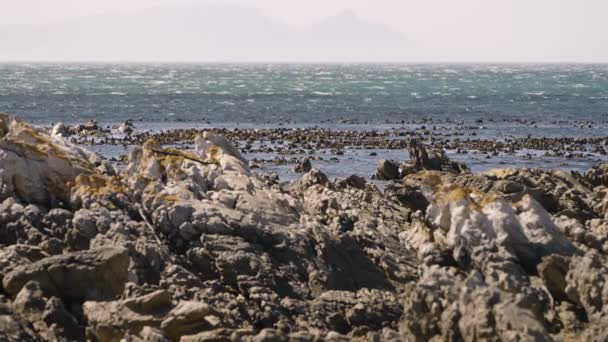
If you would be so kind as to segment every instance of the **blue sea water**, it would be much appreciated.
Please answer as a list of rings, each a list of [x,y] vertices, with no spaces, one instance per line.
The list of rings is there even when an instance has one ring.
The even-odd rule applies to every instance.
[[[552,125],[561,121],[590,120],[604,122],[608,121],[608,65],[315,65],[247,64],[169,65],[141,64],[0,64],[0,111],[16,114],[35,122],[79,122],[93,118],[103,123],[113,123],[131,119],[148,122],[206,122],[214,124],[320,124],[325,123],[378,124],[425,119],[473,122],[478,119],[506,122],[525,118]]]
[[[515,65],[362,65],[229,64],[0,64],[0,110],[40,124],[61,122],[77,124],[92,118],[103,124],[114,124],[133,119],[137,128],[158,130],[171,128],[223,126],[228,127],[318,126],[330,129],[413,129],[430,124],[445,129],[470,125],[482,128],[466,138],[504,139],[520,136],[545,136],[608,137],[608,65],[569,65],[565,64]],[[543,152],[525,151],[524,155],[503,155],[489,159],[482,155],[451,155],[466,162],[477,172],[493,167],[522,166],[583,170],[607,157],[591,155],[580,159],[541,158]],[[378,158],[406,159],[403,151],[379,151],[378,156],[370,156],[369,151],[347,150],[338,163],[327,161],[318,162],[330,175],[343,176],[354,170],[361,174],[370,175]],[[117,154],[120,147],[93,147],[106,154]],[[269,167],[291,178],[286,171],[291,166]],[[272,156],[254,156],[247,157],[271,158]],[[531,159],[528,153],[538,155]]]

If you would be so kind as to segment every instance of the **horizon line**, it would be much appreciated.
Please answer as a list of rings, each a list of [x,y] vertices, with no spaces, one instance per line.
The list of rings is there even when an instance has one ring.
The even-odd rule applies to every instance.
[[[100,65],[107,64],[173,64],[193,65],[214,64],[220,65],[225,64],[264,65],[272,64],[277,65],[382,65],[438,65],[442,64],[461,65],[490,65],[494,64],[507,65],[525,65],[536,64],[557,65],[561,64],[596,65],[608,65],[608,61],[573,61],[569,60],[557,61],[502,61],[498,60],[494,61],[416,61],[368,61],[364,60],[360,61],[305,61],[291,60],[282,61],[278,60],[258,61],[234,60],[234,61],[227,60],[223,61],[213,60],[194,60],[190,61],[186,60],[179,61],[163,60],[129,60],[124,60],[0,60],[0,65],[13,64],[96,64]]]

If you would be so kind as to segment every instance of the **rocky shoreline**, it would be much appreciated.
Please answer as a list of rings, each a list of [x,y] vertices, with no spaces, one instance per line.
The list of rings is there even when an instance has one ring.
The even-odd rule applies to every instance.
[[[250,156],[250,167],[257,168],[267,165],[294,165],[302,162],[304,158],[330,162],[340,162],[346,151],[357,151],[361,155],[375,156],[383,151],[404,150],[412,138],[422,141],[429,147],[451,151],[455,154],[479,161],[494,159],[496,164],[503,164],[505,157],[526,160],[538,158],[552,158],[561,160],[562,167],[568,165],[570,161],[579,160],[587,162],[608,162],[608,137],[591,135],[587,136],[560,136],[556,137],[505,135],[499,138],[487,134],[483,121],[467,125],[463,123],[457,124],[426,122],[388,129],[333,129],[317,127],[199,128],[170,128],[159,131],[139,129],[129,120],[120,125],[103,127],[95,121],[70,126],[62,124],[54,125],[53,130],[73,143],[89,147],[106,146],[121,146],[128,147],[139,146],[149,139],[153,139],[163,145],[177,146],[182,149],[193,149],[194,138],[206,131],[223,136],[231,142],[242,154]],[[111,160],[118,163],[124,163],[129,155],[126,151],[119,155],[111,156]],[[576,123],[579,127],[594,127],[600,123]],[[522,121],[517,125],[535,124]]]
[[[585,173],[531,169],[501,169],[473,175],[464,164],[449,160],[438,145],[424,146],[411,137],[403,137],[395,148],[409,149],[410,161],[379,165],[378,175],[391,180],[382,192],[359,175],[333,181],[306,162],[298,166],[303,175],[296,181],[281,184],[275,176],[255,174],[228,131],[182,131],[179,139],[195,145],[191,150],[162,146],[177,143],[160,135],[135,136],[122,128],[135,146],[120,168],[70,141],[70,127],[44,129],[0,114],[0,340],[185,341],[245,340],[250,341],[393,340],[397,341],[554,340],[608,341],[608,164],[600,164]],[[322,133],[317,137],[300,134],[300,146],[323,141]]]

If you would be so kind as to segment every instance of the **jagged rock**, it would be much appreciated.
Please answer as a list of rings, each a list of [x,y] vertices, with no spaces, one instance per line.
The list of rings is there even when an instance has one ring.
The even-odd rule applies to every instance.
[[[83,124],[78,125],[75,127],[75,131],[79,134],[88,134],[101,131],[101,129],[96,120],[90,119],[92,120],[89,120]]]
[[[164,290],[160,290],[143,296],[122,301],[102,302],[86,302],[83,306],[84,314],[92,328],[94,336],[101,341],[120,341],[124,335],[134,335],[149,334],[154,332],[145,330],[157,329],[156,335],[165,336],[173,340],[178,340],[181,336],[193,334],[213,328],[218,322],[217,314],[207,305],[201,302],[181,301],[175,306],[172,301],[171,294]]]
[[[444,232],[447,245],[453,248],[455,259],[465,262],[476,246],[480,246],[495,242],[513,252],[523,266],[528,270],[535,270],[542,257],[553,254],[566,255],[572,255],[580,252],[572,243],[556,226],[551,219],[550,215],[530,196],[526,196],[519,202],[514,207],[503,199],[492,194],[483,194],[452,184],[443,184],[439,176],[432,173],[423,176],[423,191],[426,198],[431,203],[427,209],[427,217],[430,223]]]
[[[398,179],[400,174],[399,172],[399,168],[398,164],[392,161],[388,160],[380,160],[377,164],[375,178],[379,180],[393,180]]]
[[[45,310],[42,315],[42,319],[48,328],[47,336],[48,340],[65,341],[85,340],[84,332],[74,315],[67,310],[61,300],[57,297],[53,297],[46,303]]]
[[[15,244],[7,247],[0,248],[0,281],[14,269],[19,267],[24,266],[42,259],[49,256],[42,249],[32,246]]]
[[[38,334],[47,340],[65,341],[84,340],[83,330],[79,325],[75,317],[67,311],[60,300],[56,297],[48,298],[43,293],[39,283],[33,281],[29,281],[16,296],[13,306],[16,314],[25,320],[32,322],[34,328]]]
[[[69,303],[76,302],[81,302],[88,299],[110,299],[120,295],[127,279],[127,270],[129,263],[128,251],[123,248],[101,248],[61,255],[48,257],[30,264],[19,266],[4,276],[3,282],[4,290],[14,296],[30,281],[36,281],[40,284],[40,288],[48,295],[56,295]]]
[[[570,268],[566,277],[567,284],[565,291],[569,298],[575,303],[582,305],[589,319],[593,321],[599,320],[600,317],[608,314],[608,267],[606,267],[606,258],[602,257],[595,252],[590,252],[582,256],[578,256],[571,259]]]
[[[583,176],[576,173],[530,169],[500,170],[475,175],[448,159],[443,151],[428,150],[415,141],[410,148],[411,162],[401,166],[398,182],[390,182],[383,192],[357,175],[333,183],[320,170],[312,169],[295,182],[283,183],[254,174],[238,150],[226,138],[208,132],[197,138],[195,152],[163,147],[153,140],[134,148],[123,171],[114,173],[102,160],[65,142],[62,138],[0,115],[0,146],[43,145],[52,153],[38,154],[28,175],[43,194],[27,199],[14,188],[14,177],[1,178],[0,200],[0,340],[196,341],[225,340],[338,340],[604,340],[608,317],[607,259],[608,245],[608,189],[602,184],[600,166]],[[51,178],[66,169],[72,170],[58,200]],[[24,162],[23,156],[1,149],[0,163]],[[93,135],[105,132],[96,124],[81,129]],[[73,156],[64,160],[53,155],[56,148]]]
[[[330,182],[326,175],[321,171],[317,169],[313,168],[313,169],[304,175],[298,180],[292,183],[287,186],[287,190],[294,192],[302,191],[306,189],[315,185],[330,186]]]
[[[445,151],[438,149],[427,150],[422,143],[415,139],[409,141],[408,151],[410,156],[410,161],[402,166],[404,171],[402,175],[403,176],[422,170],[429,170],[442,171],[459,174],[462,173],[468,173],[469,171],[468,167],[464,164],[459,162],[450,160],[445,153]]]
[[[365,179],[365,178],[356,175],[352,175],[347,178],[343,180],[338,180],[336,183],[337,187],[341,188],[345,189],[343,188],[351,187],[363,190],[366,187],[367,183]]]
[[[309,172],[312,168],[312,166],[310,160],[311,159],[306,158],[298,164],[293,168],[293,172],[298,173],[305,173]]]
[[[414,168],[418,170],[427,169],[431,168],[429,157],[427,152],[423,145],[416,139],[413,139],[409,141],[408,150],[411,164],[413,164]]]
[[[43,339],[31,328],[31,326],[28,321],[21,320],[16,317],[11,309],[10,304],[4,296],[0,295],[0,340],[5,341],[38,341]]]
[[[578,252],[577,248],[572,243],[555,225],[551,219],[550,215],[544,209],[541,205],[529,196],[525,196],[518,204],[517,208],[520,212],[518,216],[521,225],[526,236],[530,242],[534,244],[534,250],[541,256],[555,254],[568,255],[572,255]]]
[[[42,129],[36,128],[13,118],[6,127],[6,132],[0,140],[0,180],[4,194],[2,198],[12,196],[25,203],[40,204],[49,207],[54,207],[61,203],[69,203],[69,184],[80,174],[93,174],[95,166],[91,161],[93,154],[58,137],[49,134]],[[8,119],[5,115],[1,120],[6,123]]]
[[[202,136],[197,137],[195,140],[195,149],[198,155],[207,155],[210,159],[219,158],[223,155],[230,156],[237,159],[246,165],[246,160],[242,156],[238,150],[226,139],[223,136],[215,134],[211,132],[204,132]]]
[[[96,225],[95,219],[90,210],[82,209],[75,212],[74,217],[72,221],[73,222],[73,226],[78,232],[80,234],[89,239],[93,239],[98,232]]]
[[[470,341],[483,339],[496,340],[509,340],[513,339],[528,340],[550,340],[551,338],[542,321],[530,308],[536,303],[541,303],[542,297],[519,297],[512,293],[503,291],[484,280],[478,271],[472,271],[467,277],[453,268],[433,266],[427,269],[406,302],[404,309],[405,314],[400,323],[400,330],[405,336],[415,340],[461,340]]]
[[[199,332],[203,330],[208,330],[214,328],[218,323],[214,311],[207,304],[200,302],[191,302],[181,302],[169,313],[167,318],[162,321],[161,328],[171,339],[175,340],[184,335],[188,335]]]
[[[137,335],[146,327],[159,328],[164,319],[173,307],[171,294],[164,290],[160,290],[140,297],[121,301],[101,302],[89,301],[84,303],[83,308],[84,315],[92,328],[97,339],[104,341],[118,341],[127,333]]]
[[[126,134],[128,135],[133,133],[135,128],[132,121],[130,120],[128,120],[123,123],[117,128],[117,131],[121,133]]]
[[[52,131],[51,129],[51,134],[55,136],[62,137],[68,137],[70,134],[69,128],[63,123],[61,122],[53,126]]]
[[[585,179],[589,181],[593,186],[604,186],[608,187],[608,164],[604,163],[598,165],[587,171],[584,175]]]

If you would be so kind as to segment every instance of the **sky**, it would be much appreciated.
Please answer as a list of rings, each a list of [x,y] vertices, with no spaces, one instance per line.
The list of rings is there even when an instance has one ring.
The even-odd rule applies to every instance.
[[[304,1],[282,0],[86,0],[0,0],[0,44],[0,60],[169,61],[238,61],[355,62],[360,61],[411,62],[608,62],[608,0],[308,0]]]

